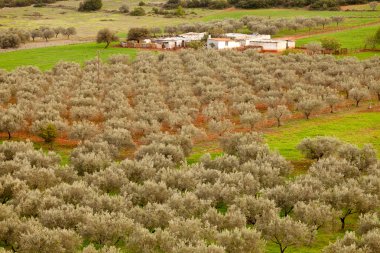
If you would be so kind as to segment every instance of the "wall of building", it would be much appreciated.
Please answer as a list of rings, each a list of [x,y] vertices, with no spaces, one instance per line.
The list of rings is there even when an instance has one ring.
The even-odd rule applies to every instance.
[[[239,42],[235,41],[223,41],[208,39],[207,42],[207,48],[222,49],[228,49],[237,48],[241,46],[241,44]],[[214,47],[212,45],[213,43]]]

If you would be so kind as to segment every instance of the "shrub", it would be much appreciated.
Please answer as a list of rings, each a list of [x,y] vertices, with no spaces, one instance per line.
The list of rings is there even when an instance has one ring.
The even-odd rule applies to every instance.
[[[146,15],[145,10],[141,7],[135,7],[130,13],[131,16],[144,16]]]
[[[57,136],[58,135],[56,126],[52,124],[47,124],[47,125],[40,128],[38,135],[40,137],[43,139],[44,139],[45,143],[47,143],[51,145],[52,148],[53,143]]]
[[[338,41],[337,39],[333,38],[325,38],[321,40],[322,47],[325,49],[335,51],[339,49],[340,49],[341,45]]]
[[[123,13],[128,13],[129,11],[129,7],[127,5],[123,4],[119,9],[120,12]]]
[[[200,49],[205,47],[206,45],[207,44],[203,41],[192,41],[187,43],[186,42],[186,47],[196,49]]]
[[[78,10],[79,11],[83,12],[92,11],[100,10],[102,7],[102,0],[85,0],[85,1],[80,3]]]
[[[21,43],[21,39],[16,34],[8,33],[3,33],[1,34],[0,35],[0,48],[6,49],[7,48],[15,48],[19,47]]]

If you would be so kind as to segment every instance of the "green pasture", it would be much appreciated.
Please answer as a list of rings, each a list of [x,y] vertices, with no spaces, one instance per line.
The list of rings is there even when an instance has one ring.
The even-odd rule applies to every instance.
[[[201,19],[207,21],[219,19],[232,18],[237,19],[246,16],[258,16],[274,18],[283,18],[306,17],[312,17],[319,16],[323,17],[340,16],[356,18],[370,18],[368,17],[376,18],[380,18],[380,13],[376,12],[358,11],[310,11],[306,9],[301,8],[297,9],[280,9],[275,8],[271,9],[248,9],[250,10],[243,9],[221,10],[215,12],[217,13],[211,13]]]
[[[305,138],[319,136],[333,136],[350,143],[361,146],[367,143],[371,143],[380,154],[380,128],[378,127],[380,123],[380,113],[376,112],[356,112],[354,113],[348,113],[327,115],[323,115],[306,120],[295,120],[287,122],[281,127],[268,129],[265,134],[265,138],[271,149],[278,150],[281,155],[290,160],[298,160],[304,158],[296,148],[296,146]]]
[[[372,144],[377,151],[380,158],[380,127],[380,113],[376,112],[340,112],[338,113],[321,115],[313,117],[308,120],[304,119],[291,120],[284,123],[284,125],[278,128],[276,127],[269,128],[264,130],[264,137],[266,142],[272,150],[277,151],[288,160],[295,161],[302,161],[304,158],[301,153],[297,150],[297,146],[304,138],[320,136],[332,136],[342,140],[359,146],[360,147],[368,143]],[[190,164],[198,161],[203,154],[210,153],[212,157],[222,155],[217,141],[205,142],[194,145],[193,151],[187,160]]]
[[[60,46],[55,46],[42,48],[30,49],[8,52],[4,53],[0,53],[0,69],[12,70],[19,66],[30,65],[36,66],[43,70],[51,69],[58,61],[72,61],[80,63],[83,63],[88,60],[95,58],[97,56],[98,50],[102,60],[106,60],[110,56],[116,54],[128,54],[132,59],[137,55],[137,50],[127,48],[111,47],[104,49],[105,44],[87,43],[70,45]]]
[[[376,57],[380,57],[380,52],[359,52],[355,53],[351,53],[346,56],[350,56],[358,58],[360,60],[369,59],[367,58]],[[338,56],[338,58],[341,58],[346,57],[345,55],[343,56]]]
[[[296,41],[297,46],[301,46],[311,42],[317,42],[324,38],[335,38],[341,43],[343,48],[347,48],[351,49],[358,48],[363,48],[364,46],[366,37],[371,36],[369,35],[374,35],[376,31],[380,28],[380,25],[375,25],[371,26],[362,27],[348,30],[334,32],[334,33],[314,35],[307,38],[300,39]]]

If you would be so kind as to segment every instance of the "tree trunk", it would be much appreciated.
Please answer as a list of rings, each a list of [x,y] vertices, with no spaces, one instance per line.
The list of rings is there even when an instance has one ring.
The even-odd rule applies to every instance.
[[[360,100],[357,100],[356,103],[356,107],[359,107]]]
[[[105,49],[109,47],[108,46],[110,45],[110,42],[107,42]]]
[[[330,113],[331,113],[335,112],[333,110],[333,105],[331,105],[330,108]]]
[[[306,119],[309,120],[310,113],[305,113]]]
[[[341,230],[344,230],[345,226],[345,221],[346,215],[345,217],[341,217],[340,219],[341,223]]]
[[[283,248],[280,244],[280,252],[283,253],[284,253],[287,248],[287,246]]]
[[[378,101],[380,101],[380,93],[377,94],[378,98]]]
[[[8,140],[10,140],[12,136],[11,137],[11,133],[8,129],[7,134],[8,132]]]
[[[281,122],[280,118],[277,118],[277,127],[280,127],[281,126]]]

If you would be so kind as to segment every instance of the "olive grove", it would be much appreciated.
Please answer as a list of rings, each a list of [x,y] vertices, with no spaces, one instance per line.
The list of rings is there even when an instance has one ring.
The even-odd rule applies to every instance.
[[[369,145],[360,148],[330,137],[303,140],[298,147],[306,157],[314,160],[308,172],[289,180],[292,164],[266,145],[261,134],[251,131],[263,124],[281,125],[293,114],[311,116],[324,110],[330,113],[330,104],[325,100],[332,95],[352,106],[358,102],[353,97],[353,89],[366,90],[366,98],[378,96],[373,88],[380,79],[379,59],[360,61],[348,58],[339,60],[329,56],[290,55],[286,56],[258,54],[253,51],[196,51],[184,50],[177,53],[141,54],[132,62],[124,56],[112,56],[107,64],[93,59],[83,66],[73,63],[60,62],[51,71],[43,72],[33,67],[21,67],[11,72],[0,71],[0,130],[5,138],[11,139],[19,133],[35,138],[39,136],[52,146],[56,138],[68,139],[76,143],[70,155],[68,164],[62,165],[60,156],[53,151],[36,150],[30,141],[22,142],[4,141],[0,146],[0,244],[4,252],[92,252],[181,253],[185,252],[214,253],[265,253],[265,244],[272,243],[283,253],[291,247],[311,246],[321,229],[337,231],[346,229],[346,218],[355,214],[360,215],[357,232],[349,233],[326,248],[324,252],[378,252],[379,224],[378,215],[380,187],[380,167],[374,149]],[[195,142],[205,138],[217,138],[224,155],[214,158],[205,153],[196,163],[186,163]],[[315,101],[316,107],[308,105],[308,101]],[[134,153],[126,159],[125,152]]]

